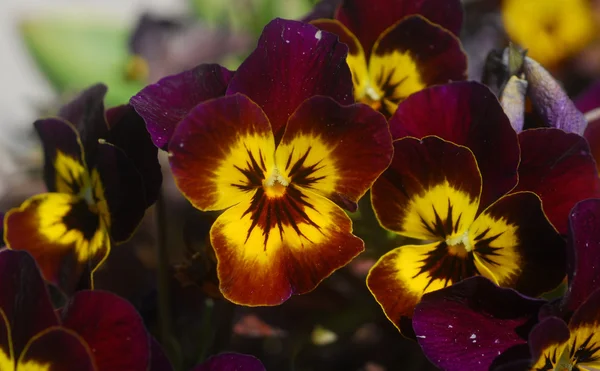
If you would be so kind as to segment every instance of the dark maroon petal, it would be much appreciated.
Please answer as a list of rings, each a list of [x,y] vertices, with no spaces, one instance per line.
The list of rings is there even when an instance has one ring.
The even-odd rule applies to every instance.
[[[538,310],[546,301],[525,297],[513,290],[499,287],[484,277],[473,277],[441,290],[425,294],[415,309],[413,317],[413,326],[418,341],[427,357],[439,367],[447,371],[480,370],[488,370],[498,357],[512,348],[527,344],[527,333],[535,323]]]
[[[107,91],[107,87],[102,84],[97,84],[84,91],[75,99],[60,109],[59,116],[72,124],[79,134],[85,151],[86,158],[91,159],[95,157],[95,151],[99,138],[104,138],[108,131],[108,127],[106,123],[104,107],[104,97]]]
[[[400,104],[397,110],[390,120],[390,130],[394,139],[410,136],[421,138],[430,135],[435,135],[457,144],[467,146],[473,151],[483,178],[482,200],[480,210],[513,188],[517,182],[517,169],[519,161],[519,148],[516,134],[496,97],[486,86],[475,82],[456,82],[449,84],[432,87],[413,94]]]
[[[215,64],[203,64],[184,72],[163,78],[155,84],[147,86],[131,99],[130,103],[145,121],[153,142],[157,147],[165,149],[177,125],[188,113],[194,107],[201,102],[224,95],[225,91],[233,73],[225,68]]]
[[[173,367],[170,362],[163,349],[156,339],[152,337],[151,340],[151,360],[149,368],[149,371],[173,371]]]
[[[32,257],[27,253],[22,251],[2,250],[0,254],[0,308],[6,316],[11,331],[14,353],[18,354],[23,350],[29,339],[38,333],[52,326],[58,325],[58,320],[55,314],[44,282]]]
[[[575,332],[582,327],[591,327],[596,329],[597,332],[600,315],[600,289],[597,289],[585,300],[572,316],[568,326],[571,330]]]
[[[192,371],[266,371],[260,360],[250,355],[239,354],[235,353],[223,353],[218,355],[210,357],[207,361],[202,364],[195,367]]]
[[[34,370],[43,369],[35,367],[41,365],[47,365],[48,368],[42,368],[48,371],[97,371],[94,361],[93,356],[81,337],[71,331],[61,327],[55,326],[48,329],[36,335],[27,346],[27,347],[21,355],[16,366],[16,370]]]
[[[407,16],[419,14],[431,21],[442,26],[458,36],[462,25],[462,7],[459,0],[381,0],[377,1],[365,0],[345,0],[335,16],[357,36],[364,48],[366,55],[370,54],[372,47],[379,36],[385,30]]]
[[[544,350],[553,345],[562,343],[568,340],[570,336],[570,332],[568,326],[562,319],[555,317],[548,317],[540,321],[538,325],[534,327],[529,336],[529,341],[532,357],[534,361],[540,358]]]
[[[76,293],[62,311],[63,326],[73,330],[85,340],[94,355],[98,370],[103,371],[117,370],[146,371],[149,365],[150,353],[150,338],[145,328],[142,320],[133,306],[125,300],[112,293],[100,291],[81,291]]]
[[[143,218],[146,207],[146,200],[143,190],[143,180],[133,163],[122,150],[108,143],[103,143],[98,145],[98,155],[96,167],[103,187],[103,192],[110,214],[110,231],[112,239],[116,242],[123,242],[129,239]]]
[[[568,265],[568,273],[569,285],[567,293],[565,295],[563,304],[569,311],[574,311],[599,287],[600,279],[600,199],[591,199],[580,202],[576,205],[571,212],[569,219],[570,233],[569,235],[570,253]]]
[[[131,105],[124,105],[108,110],[106,114],[110,130],[106,139],[110,143],[124,151],[127,156],[132,162],[143,178],[147,207],[151,206],[156,200],[162,183],[162,174],[158,158],[158,149],[153,144],[144,122]]]
[[[227,88],[227,94],[241,93],[246,95],[263,109],[270,121],[277,142],[280,138],[289,117],[303,101],[315,95],[329,96],[344,105],[353,103],[353,85],[350,71],[346,63],[347,46],[339,42],[337,35],[318,29],[312,25],[294,21],[275,19],[265,27],[256,49],[241,65]]]
[[[589,122],[584,133],[584,136],[588,142],[591,152],[596,162],[596,166],[600,171],[600,121],[599,119]]]
[[[514,191],[531,191],[537,194],[542,200],[544,212],[555,227],[562,234],[567,234],[569,213],[575,204],[583,199],[600,197],[600,179],[597,172],[595,163],[585,139],[578,135],[551,128],[543,128],[523,131],[518,135],[521,149],[521,162],[519,166],[519,183]]]
[[[52,118],[35,121],[34,126],[42,142],[44,153],[44,179],[48,191],[53,192],[59,191],[65,193],[65,189],[61,189],[61,184],[68,184],[75,180],[80,180],[78,175],[65,174],[57,169],[55,165],[59,154],[64,155],[84,167],[83,151],[79,137],[73,125],[60,119]]]

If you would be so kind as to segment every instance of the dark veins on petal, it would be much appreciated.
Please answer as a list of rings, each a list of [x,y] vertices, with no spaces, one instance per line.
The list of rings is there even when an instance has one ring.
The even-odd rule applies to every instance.
[[[247,154],[249,159],[247,162],[245,167],[243,168],[236,166],[235,167],[238,171],[242,173],[246,178],[246,183],[240,184],[233,183],[230,185],[244,191],[250,191],[259,187],[262,187],[262,181],[264,180],[266,171],[267,171],[264,158],[264,155],[259,148],[259,163],[252,152],[246,147]]]
[[[390,82],[396,72],[392,69],[386,72],[382,67],[378,73],[375,79],[377,86],[379,86],[382,92],[381,100],[387,100],[397,105],[407,97],[405,96],[396,96],[395,94],[397,90],[406,80],[409,76],[406,76],[395,83]],[[380,111],[387,117],[391,116],[395,112],[390,112],[385,105],[381,105]]]
[[[290,153],[286,162],[285,170],[291,180],[291,183],[310,188],[312,184],[325,178],[325,176],[320,176],[318,177],[310,176],[324,167],[321,165],[322,159],[311,165],[304,165],[313,147],[309,147],[306,151],[296,162],[292,164],[292,160],[294,152],[294,148]]]
[[[500,248],[489,246],[492,242],[502,235],[503,232],[491,236],[487,236],[492,229],[488,228],[474,237],[475,245],[472,251],[467,251],[462,243],[455,246],[449,246],[446,241],[451,235],[459,233],[458,229],[463,212],[459,213],[454,221],[454,210],[450,200],[448,200],[447,214],[443,219],[433,204],[432,207],[435,218],[432,225],[420,215],[420,220],[423,226],[432,234],[444,240],[437,245],[435,249],[428,254],[425,258],[420,261],[422,264],[418,272],[413,278],[423,274],[428,273],[430,277],[428,284],[424,287],[424,291],[436,280],[445,280],[445,287],[450,283],[455,283],[467,278],[480,274],[475,264],[474,253],[489,263],[495,265],[499,264],[491,259],[490,256],[499,256],[497,252]]]
[[[91,210],[85,199],[81,198],[78,202],[73,205],[69,211],[63,218],[62,223],[67,227],[65,233],[65,234],[74,229],[81,232],[86,240],[90,241],[98,229],[100,224],[99,215]]]

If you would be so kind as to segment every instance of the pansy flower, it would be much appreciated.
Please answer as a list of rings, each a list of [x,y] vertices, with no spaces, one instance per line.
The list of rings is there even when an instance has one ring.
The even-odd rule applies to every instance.
[[[172,136],[167,140],[171,167],[177,185],[186,198],[199,210],[225,210],[210,229],[211,242],[215,251],[221,293],[232,302],[248,305],[278,305],[292,295],[311,291],[319,282],[344,265],[364,249],[363,242],[352,235],[351,221],[340,206],[355,211],[357,202],[389,163],[392,151],[390,133],[384,117],[365,105],[344,105],[352,102],[352,85],[345,59],[347,49],[334,35],[308,24],[277,19],[266,26],[255,51],[244,61],[228,84],[226,95],[197,105],[174,127]],[[151,101],[161,89],[160,83],[140,93],[132,102],[146,120],[151,134],[157,126],[156,115],[146,115],[146,107],[139,101]]]
[[[83,271],[91,275],[108,255],[111,244],[126,241],[132,234],[143,217],[145,209],[155,201],[162,180],[156,154],[156,148],[152,146],[142,120],[129,106],[117,107],[105,113],[102,101],[106,90],[105,86],[97,85],[84,92],[75,100],[60,110],[58,117],[35,121],[35,127],[42,141],[44,149],[44,178],[49,192],[31,197],[19,207],[9,211],[4,220],[4,237],[8,248],[29,251],[38,263],[44,278],[68,292],[74,290]]]
[[[554,67],[567,58],[579,52],[591,42],[597,34],[598,27],[595,23],[592,7],[592,2],[588,0],[504,0],[502,4],[502,16],[505,29],[508,35],[512,40],[528,50],[528,55],[547,67]]]
[[[446,83],[453,80],[462,80],[466,79],[467,58],[457,37],[462,23],[462,8],[459,0],[382,0],[378,1],[362,0],[344,0],[337,9],[334,20],[321,19],[311,22],[318,27],[336,34],[349,46],[348,64],[352,72],[355,100],[368,104],[388,117],[394,113],[399,102],[415,92],[432,85]]]
[[[0,343],[0,369],[21,371],[30,370],[66,371],[103,370],[136,370],[143,371],[148,369],[150,357],[150,345],[149,338],[141,318],[129,303],[113,294],[100,291],[80,291],[73,296],[64,308],[54,311],[44,282],[32,257],[27,252],[6,250],[0,251]]]
[[[596,283],[600,278],[600,235],[598,225],[600,218],[600,199],[589,199],[577,204],[570,216],[570,242],[568,258],[568,287],[565,296],[552,302],[525,297],[512,290],[498,287],[484,277],[475,277],[450,287],[425,295],[415,309],[413,325],[418,341],[427,357],[440,368],[450,371],[468,370],[556,370],[595,369],[600,355],[600,321],[597,316],[600,311],[600,292]]]
[[[390,121],[390,127],[394,139],[394,157],[390,166],[374,184],[371,193],[373,208],[382,226],[391,231],[421,241],[392,250],[379,259],[369,273],[366,283],[389,319],[400,328],[411,315],[422,295],[451,285],[471,276],[481,275],[502,286],[511,287],[529,295],[536,296],[557,286],[565,275],[564,241],[546,218],[538,195],[527,191],[510,192],[517,185],[519,160],[519,141],[499,103],[490,90],[480,84],[461,82],[427,89],[417,93],[402,103]]]

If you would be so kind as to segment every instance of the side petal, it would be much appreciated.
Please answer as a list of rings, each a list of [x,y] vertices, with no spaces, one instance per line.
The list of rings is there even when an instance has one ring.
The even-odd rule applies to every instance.
[[[456,82],[449,84],[432,87],[414,94],[399,105],[397,111],[390,120],[390,129],[394,139],[410,136],[421,138],[430,135],[435,135],[452,142],[469,147],[474,153],[483,178],[482,209],[512,189],[517,183],[517,170],[519,162],[519,145],[517,136],[497,99],[491,91],[483,85],[475,82]]]
[[[393,115],[399,103],[412,94],[426,87],[466,79],[467,57],[461,46],[459,39],[448,31],[418,15],[414,15],[404,19],[383,32],[375,44],[368,63],[369,72],[372,88],[375,92],[375,97],[370,98],[383,101],[380,110],[388,117]],[[362,95],[374,95],[369,91],[365,91]],[[357,100],[361,93],[357,92]]]
[[[341,23],[337,20],[325,19],[320,19],[310,22],[312,24],[320,29],[337,35],[340,41],[348,46],[348,55],[346,60],[351,72],[354,88],[354,93],[356,98],[358,92],[363,92],[366,90],[369,78],[366,56],[362,47],[356,36]]]
[[[83,339],[73,332],[63,328],[56,326],[42,331],[32,338],[20,356],[16,366],[16,370],[36,370],[59,371],[96,371],[97,369],[94,363],[93,355]]]
[[[325,97],[314,97],[304,102],[292,116],[281,141],[277,148],[275,158],[277,166],[293,184],[316,192],[337,202],[343,207],[347,207],[352,211],[356,210],[356,203],[372,185],[375,180],[390,163],[393,151],[391,138],[385,118],[365,105],[342,106],[331,98]]]
[[[35,196],[24,202],[19,208],[12,209],[5,215],[5,240],[8,247],[15,250],[25,250],[33,256],[39,267],[44,279],[58,286],[67,292],[71,292],[75,287],[85,266],[93,269],[107,256],[110,248],[110,239],[103,218],[96,212],[90,208],[84,199],[61,193],[48,193]]]
[[[203,64],[194,68],[175,75],[165,77],[156,83],[147,86],[131,99],[130,103],[145,122],[153,142],[159,148],[166,149],[177,125],[196,105],[207,100],[223,96],[233,73],[217,64]]]
[[[157,200],[162,183],[162,174],[160,164],[158,160],[158,150],[153,144],[142,117],[135,111],[131,105],[123,105],[111,109],[106,112],[109,128],[109,132],[105,140],[122,150],[123,150],[139,172],[143,179],[144,185],[144,192],[146,196],[146,206],[149,207]]]
[[[211,242],[217,257],[217,269],[221,291],[226,298],[235,303],[250,306],[281,304],[293,294],[301,294],[311,291],[324,279],[350,261],[364,249],[363,241],[351,234],[352,229],[350,220],[343,210],[327,199],[317,194],[288,185],[281,197],[270,197],[260,188],[250,201],[243,202],[230,208],[217,218],[211,229]]]
[[[383,310],[386,317],[401,331],[401,323],[412,316],[415,307],[419,302],[424,294],[441,289],[478,274],[471,259],[463,259],[458,256],[449,254],[447,245],[443,242],[438,242],[422,245],[406,245],[395,249],[383,255],[371,269],[367,277],[367,285],[370,291]]]
[[[538,311],[545,301],[525,297],[510,289],[500,288],[484,277],[473,277],[441,290],[425,294],[415,309],[412,321],[417,340],[427,358],[440,368],[449,371],[461,371],[466,369],[474,371],[486,371],[503,363],[513,362],[520,358],[524,360],[530,360],[527,343],[527,334],[536,322]]]
[[[249,199],[257,188],[261,188],[267,171],[271,172],[274,165],[275,142],[269,121],[259,106],[244,95],[238,94],[209,101],[198,106],[180,124],[174,134],[169,147],[170,164],[177,186],[187,199],[199,210],[220,210]]]
[[[44,151],[44,178],[48,191],[65,193],[77,195],[88,182],[87,177],[87,166],[84,159],[84,150],[78,134],[73,125],[63,120],[50,118],[50,119],[39,120],[34,123],[35,128],[42,142]]]
[[[125,300],[109,292],[97,291],[81,291],[76,293],[62,310],[62,325],[72,330],[84,340],[93,352],[98,370],[102,371],[119,370],[144,371],[148,369],[150,357],[150,338],[145,328],[142,320],[133,306]]]
[[[458,35],[462,25],[462,7],[459,0],[418,0],[408,1],[386,0],[374,2],[367,0],[356,0],[352,1],[344,1],[338,10],[336,18],[356,35],[361,42],[368,55],[380,34],[389,27],[407,16],[418,14]]]
[[[503,197],[480,214],[470,228],[469,232],[478,270],[485,276],[500,286],[514,288],[525,295],[536,296],[556,288],[566,276],[566,255],[565,242],[549,222],[542,211],[540,199],[534,194],[529,192],[520,192]]]
[[[582,368],[587,364],[593,368],[599,367],[600,353],[600,290],[596,290],[575,312],[568,325],[571,335],[570,343],[572,348],[575,353],[573,357]]]
[[[61,118],[72,124],[79,135],[87,158],[94,158],[97,144],[99,138],[104,138],[108,131],[105,115],[104,98],[107,92],[107,86],[101,84],[97,84],[82,92],[72,101],[61,108],[58,114]]]
[[[563,320],[556,317],[547,317],[541,321],[532,331],[529,337],[529,341],[532,357],[532,370],[553,370],[555,365],[561,358],[566,349],[566,346],[570,336],[570,331],[566,324]]]
[[[348,48],[338,40],[336,35],[318,29],[312,25],[294,21],[275,19],[266,26],[258,42],[258,46],[240,66],[228,86],[227,94],[242,93],[248,96],[262,108],[271,122],[276,140],[280,139],[289,117],[303,101],[315,95],[329,96],[342,104],[353,104],[353,90],[350,70],[346,62]]]
[[[1,250],[0,256],[0,310],[4,320],[4,326],[7,332],[1,332],[8,334],[9,339],[4,337],[0,343],[1,352],[8,354],[6,348],[10,343],[15,359],[22,352],[30,338],[47,328],[58,325],[58,321],[48,294],[46,286],[32,257],[24,251]]]
[[[374,183],[371,193],[373,208],[378,219],[383,227],[406,236],[423,240],[444,240],[463,233],[475,218],[481,190],[481,177],[474,156],[468,148],[456,145],[436,137],[427,137],[420,141],[414,138],[405,138],[394,142],[394,155],[391,165]]]
[[[234,353],[223,353],[211,357],[204,363],[192,369],[192,371],[265,371],[265,368],[259,359],[255,358],[254,356]]]
[[[588,145],[581,136],[556,129],[544,128],[527,130],[519,134],[519,139],[521,150],[521,162],[519,166],[519,182],[514,191],[530,191],[536,193],[542,200],[544,211],[557,230],[562,234],[567,234],[569,213],[576,203],[587,198],[600,198],[600,181],[594,160],[590,153]]]
[[[106,224],[110,226],[110,233],[112,240],[118,243],[126,241],[130,238],[140,223],[144,215],[146,207],[146,201],[142,177],[131,160],[123,151],[107,142],[98,144],[98,157],[95,168],[91,172],[91,179],[95,201],[97,203],[100,215],[109,216],[110,220]]]
[[[600,199],[591,199],[580,202],[576,205],[571,212],[570,217],[569,249],[568,280],[569,286],[564,298],[563,304],[569,311],[574,311],[598,288],[597,283],[600,279]]]

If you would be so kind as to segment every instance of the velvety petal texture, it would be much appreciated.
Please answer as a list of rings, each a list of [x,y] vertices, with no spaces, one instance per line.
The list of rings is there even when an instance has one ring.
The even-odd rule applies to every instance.
[[[481,208],[483,208],[513,188],[517,182],[517,169],[519,162],[519,145],[516,134],[496,97],[486,86],[475,82],[456,82],[429,88],[414,94],[398,106],[397,111],[390,120],[390,130],[394,139],[410,136],[420,138],[430,135],[435,135],[452,142],[470,148],[475,156],[483,178],[483,188]]]
[[[303,101],[315,95],[327,95],[342,104],[353,103],[352,83],[350,71],[346,63],[348,48],[338,40],[336,35],[320,30],[312,25],[294,21],[275,19],[266,26],[258,42],[258,46],[240,66],[228,86],[227,94],[243,93],[249,97],[263,109],[270,121],[276,140],[280,139],[289,117]]]
[[[527,130],[519,134],[519,141],[521,149],[521,162],[519,166],[519,182],[514,191],[531,191],[537,194],[542,200],[544,211],[552,223],[560,233],[567,235],[569,213],[576,203],[587,198],[600,198],[600,181],[594,160],[585,139],[578,135],[551,128],[537,129]]]
[[[165,77],[156,83],[146,87],[131,99],[130,103],[145,121],[153,142],[159,148],[166,149],[173,133],[177,125],[195,106],[204,101],[224,95],[225,91],[233,73],[225,68],[215,64],[204,64],[176,75]]]
[[[341,5],[336,15],[336,19],[346,26],[349,30],[357,36],[368,55],[381,33],[407,16],[418,14],[432,22],[440,25],[456,35],[460,32],[463,16],[461,3],[457,0],[418,0],[410,1],[382,0],[375,2],[367,0],[345,0]]]
[[[150,338],[145,328],[142,320],[133,306],[125,300],[109,292],[97,291],[82,291],[75,294],[63,309],[61,314],[63,326],[72,330],[84,339],[94,355],[98,370],[119,370],[144,371],[148,369],[150,358]]]
[[[265,368],[258,359],[250,355],[231,353],[224,353],[210,357],[207,361],[197,366],[191,371],[265,371]]]
[[[448,371],[462,371],[466,369],[474,371],[486,371],[505,362],[504,357],[510,354],[510,361],[520,357],[529,360],[527,341],[527,334],[537,320],[538,310],[546,301],[527,298],[510,289],[502,289],[483,277],[473,277],[447,288],[424,295],[421,301],[415,309],[412,323],[418,341],[425,354],[436,366]]]

